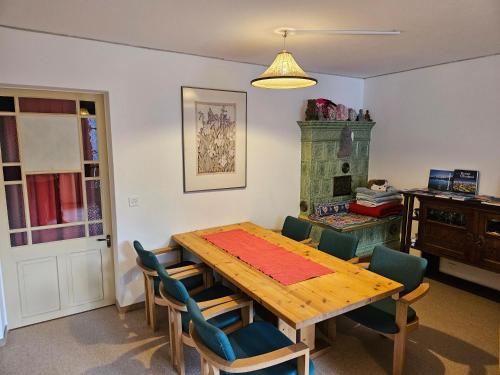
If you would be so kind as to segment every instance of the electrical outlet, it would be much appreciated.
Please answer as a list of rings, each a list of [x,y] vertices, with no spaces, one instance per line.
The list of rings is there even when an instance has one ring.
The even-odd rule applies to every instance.
[[[139,197],[137,196],[132,196],[128,198],[128,201],[129,207],[138,207],[139,205]]]

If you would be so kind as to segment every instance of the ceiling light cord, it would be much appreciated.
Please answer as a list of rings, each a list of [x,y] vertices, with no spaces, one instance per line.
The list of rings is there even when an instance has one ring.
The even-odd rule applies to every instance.
[[[283,51],[286,51],[286,38],[288,34],[288,30],[283,30]]]

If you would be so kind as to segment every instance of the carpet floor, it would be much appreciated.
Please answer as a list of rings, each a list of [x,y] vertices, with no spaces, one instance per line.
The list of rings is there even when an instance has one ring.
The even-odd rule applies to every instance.
[[[131,374],[174,374],[169,361],[168,338],[164,319],[157,334],[152,334],[146,324],[143,310],[133,311],[121,318],[113,306],[104,308],[18,329],[9,332],[6,345],[0,348],[0,375],[66,374],[106,375]],[[472,374],[477,375],[498,373],[500,304],[432,280],[429,295],[415,304],[421,324],[418,330],[411,334],[407,345],[405,374]],[[390,374],[392,362],[392,342],[344,318],[339,318],[337,339],[331,351],[315,360],[317,374]],[[195,350],[185,347],[185,354],[187,375],[199,374],[199,358]]]

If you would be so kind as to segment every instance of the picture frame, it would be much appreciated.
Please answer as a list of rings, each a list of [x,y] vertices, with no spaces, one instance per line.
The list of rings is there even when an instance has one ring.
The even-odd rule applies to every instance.
[[[183,178],[183,185],[184,193],[230,189],[239,189],[246,188],[247,170],[247,92],[186,86],[181,86],[182,126]]]

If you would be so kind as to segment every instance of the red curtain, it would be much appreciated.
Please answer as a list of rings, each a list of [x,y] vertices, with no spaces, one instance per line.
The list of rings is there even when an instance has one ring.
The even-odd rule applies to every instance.
[[[83,205],[81,181],[81,177],[80,173],[65,173],[61,174],[51,174],[27,175],[28,196],[30,217],[32,227],[75,222],[83,220]],[[33,233],[34,242],[47,242],[71,238],[75,238],[74,228],[62,228],[39,231]]]

